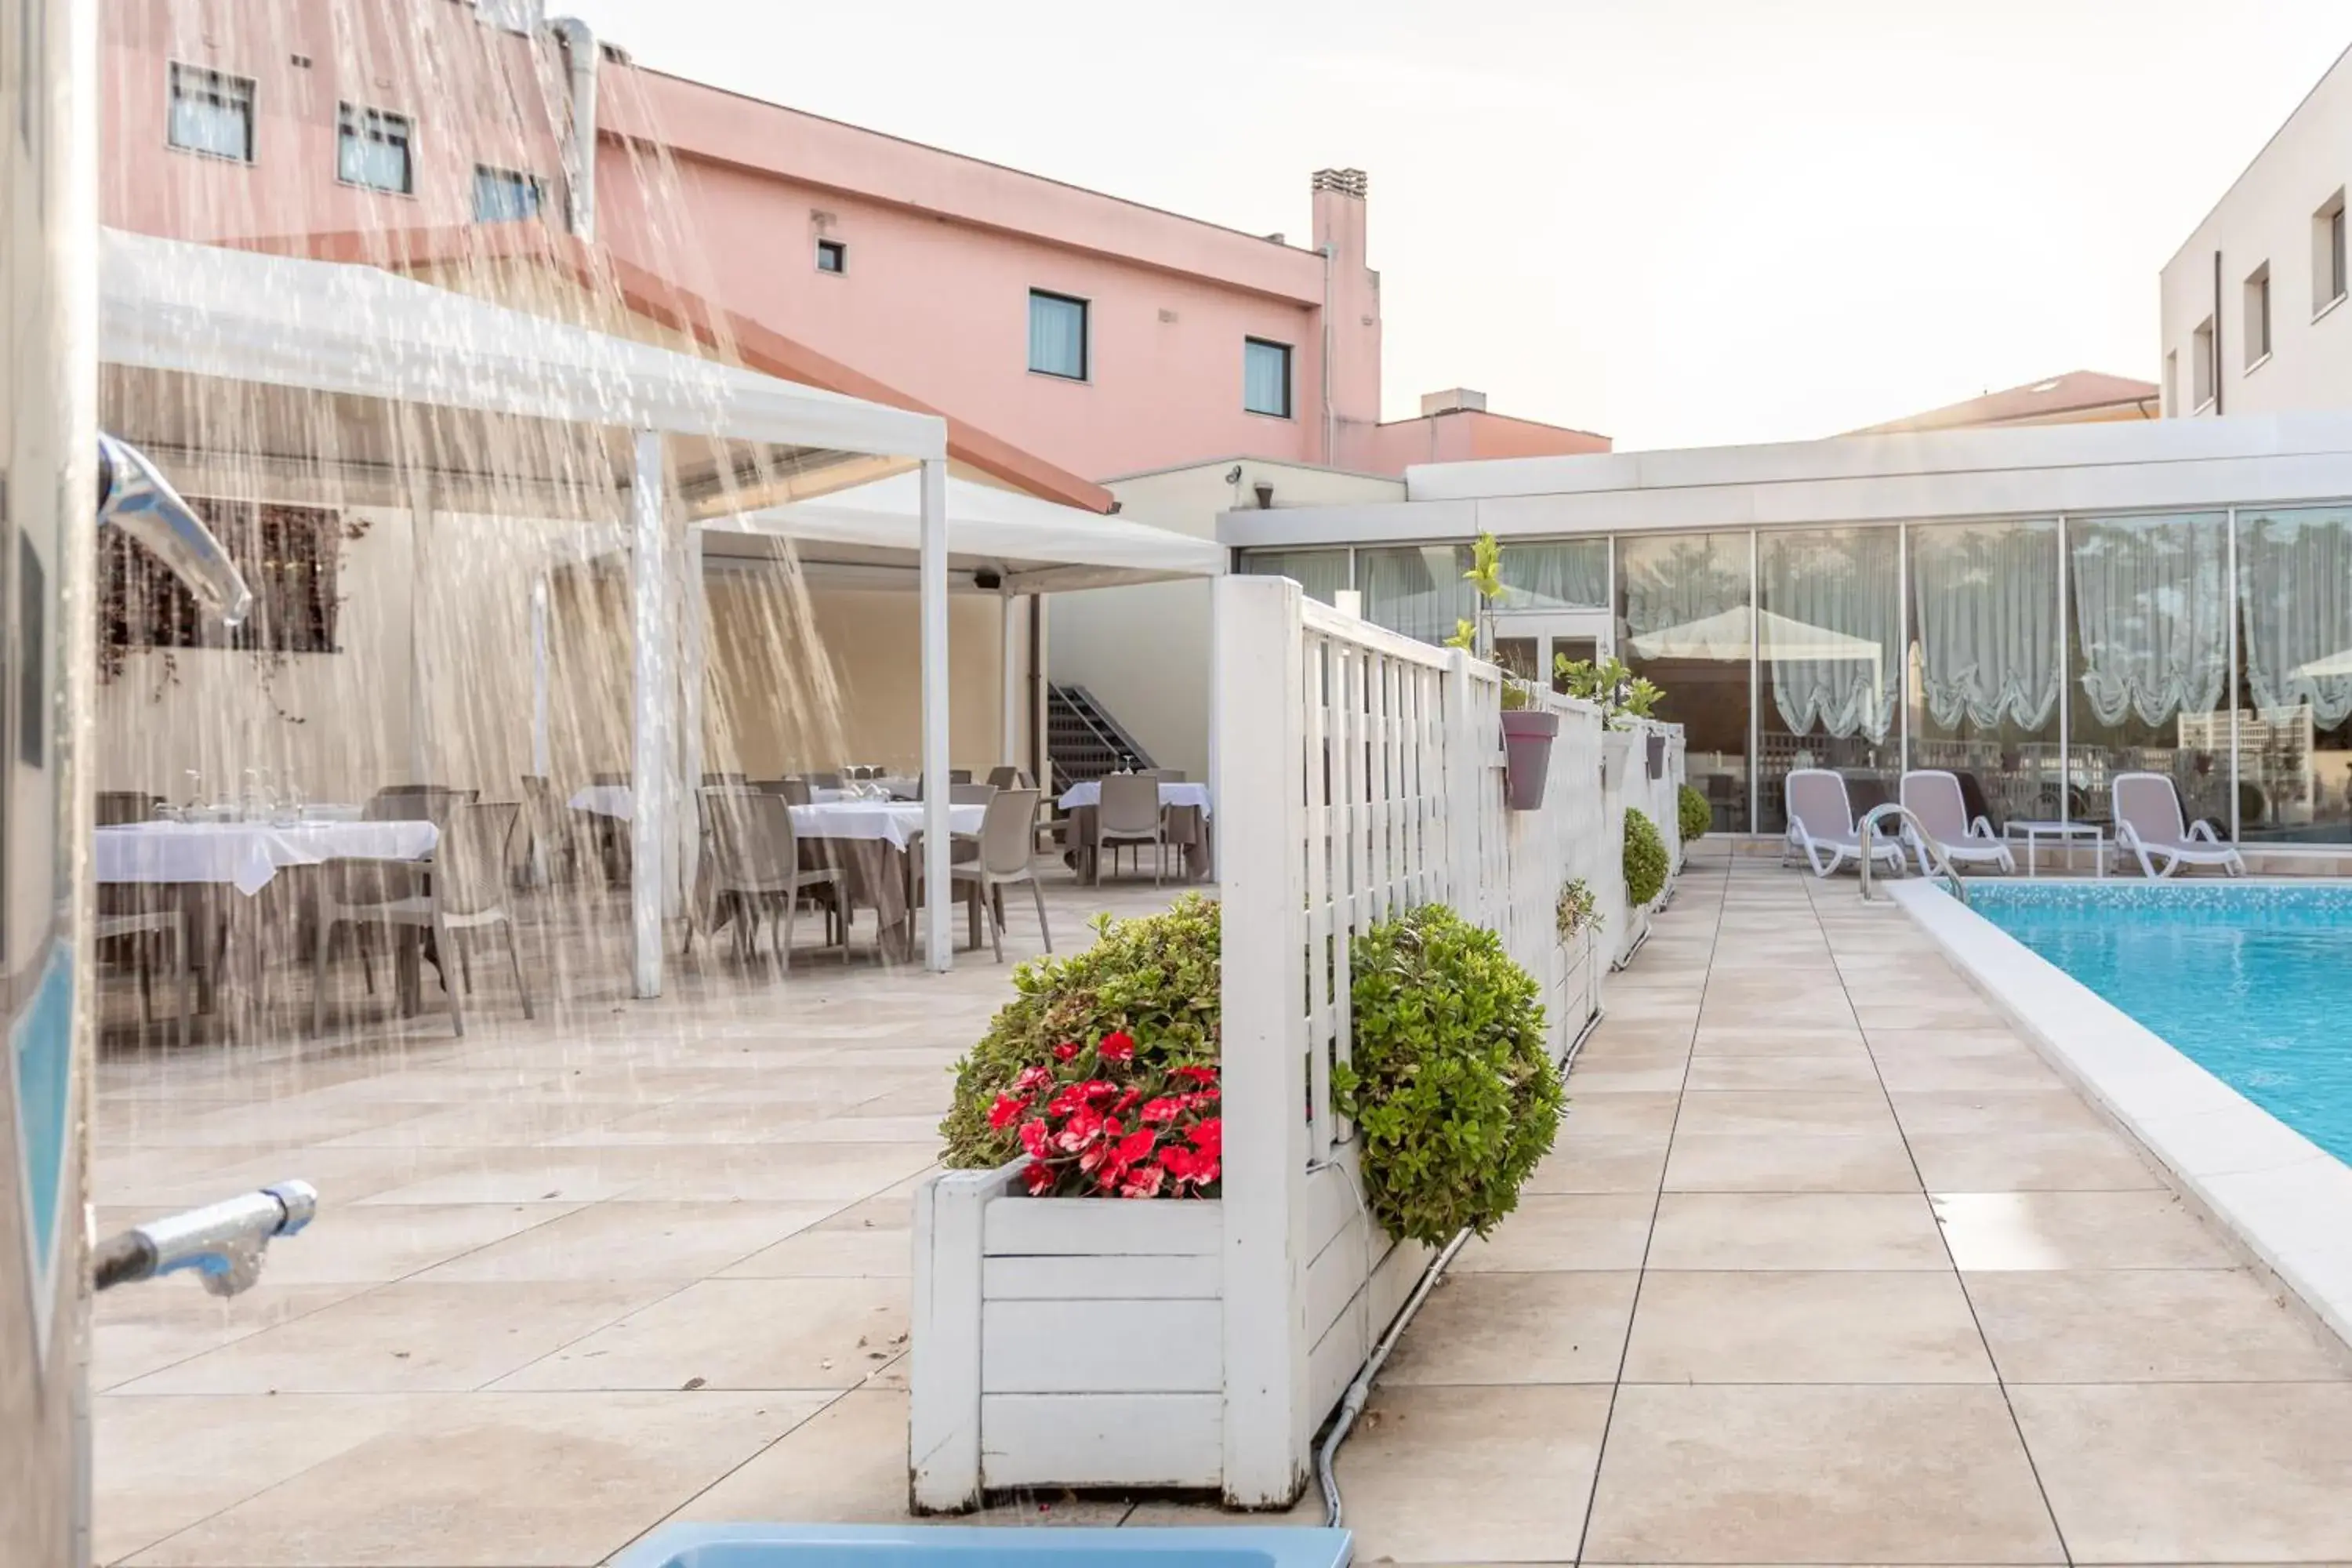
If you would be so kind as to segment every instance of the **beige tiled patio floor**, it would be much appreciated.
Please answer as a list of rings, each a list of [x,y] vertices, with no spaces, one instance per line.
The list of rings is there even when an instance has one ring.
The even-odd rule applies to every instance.
[[[2352,1561],[2352,1388],[2345,1352],[2287,1309],[1890,909],[1756,862],[1694,866],[1578,1066],[1559,1149],[1496,1237],[1468,1251],[1403,1342],[1339,1471],[1361,1562],[1781,1564],[2209,1563]],[[943,980],[813,964],[782,993],[712,978],[677,1000],[353,1062],[212,1071],[110,1067],[100,1181],[110,1220],[286,1173],[313,1174],[331,1199],[316,1233],[281,1249],[262,1289],[223,1309],[174,1280],[106,1300],[98,1350],[100,1560],[215,1567],[593,1563],[665,1519],[889,1520],[903,1517],[908,1184],[929,1165],[950,1062],[1003,994],[1003,972],[982,962]],[[1218,1517],[1178,1503],[1030,1498],[993,1512],[1002,1521],[1154,1523]],[[1081,903],[1150,908],[1149,885],[1098,896],[1064,886],[1055,898],[1069,942]]]

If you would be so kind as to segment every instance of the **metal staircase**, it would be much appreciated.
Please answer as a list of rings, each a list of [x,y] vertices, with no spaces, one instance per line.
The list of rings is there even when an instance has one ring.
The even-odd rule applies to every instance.
[[[1056,796],[1076,784],[1103,777],[1125,766],[1132,770],[1148,769],[1155,765],[1146,752],[1083,686],[1050,684],[1048,688],[1047,740]]]

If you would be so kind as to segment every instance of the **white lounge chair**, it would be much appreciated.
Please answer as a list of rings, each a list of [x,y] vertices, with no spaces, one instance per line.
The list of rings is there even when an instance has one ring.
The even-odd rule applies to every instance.
[[[2117,850],[2136,857],[2144,874],[2151,879],[2168,878],[2185,867],[2220,868],[2229,876],[2244,876],[2245,867],[2237,848],[2220,840],[2207,822],[2186,825],[2177,788],[2170,776],[2148,773],[2127,773],[2115,776],[2112,792]]]
[[[1859,861],[1862,851],[1845,779],[1829,769],[1793,769],[1785,780],[1789,824],[1782,861],[1785,867],[1795,854],[1801,853],[1816,876],[1826,878],[1850,859]],[[1899,873],[1904,854],[1898,839],[1892,836],[1874,843],[1871,853],[1874,862],[1883,862]]]
[[[1969,819],[1958,774],[1944,770],[1914,770],[1904,773],[1899,789],[1899,800],[1941,847],[1955,870],[1974,867],[1992,867],[2008,875],[2016,872],[2013,855],[1982,816]],[[1908,822],[1904,828],[1923,876],[1933,870],[1927,847]]]

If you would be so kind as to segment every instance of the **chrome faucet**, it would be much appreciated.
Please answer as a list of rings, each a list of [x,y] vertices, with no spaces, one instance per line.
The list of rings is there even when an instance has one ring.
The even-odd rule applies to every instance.
[[[319,1194],[308,1182],[293,1180],[139,1226],[99,1243],[92,1258],[93,1288],[99,1290],[186,1269],[197,1270],[207,1291],[224,1298],[237,1294],[257,1283],[270,1238],[298,1234],[315,1215]]]
[[[194,594],[205,612],[231,627],[241,624],[250,610],[253,595],[227,552],[194,510],[141,451],[118,438],[100,433],[98,438],[98,526],[119,526],[153,554]]]

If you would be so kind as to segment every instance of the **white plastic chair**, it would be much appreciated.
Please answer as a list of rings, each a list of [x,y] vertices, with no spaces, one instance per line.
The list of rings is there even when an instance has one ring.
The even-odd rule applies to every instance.
[[[2015,874],[2014,856],[1982,816],[1969,820],[1958,774],[1943,770],[1914,770],[1904,773],[1898,793],[1902,805],[1924,825],[1927,833],[1940,845],[1955,869],[1974,866],[1996,868],[2005,874]],[[1903,834],[1915,853],[1922,876],[1932,873],[1928,847],[1907,822]]]
[[[2184,867],[2217,867],[2231,877],[2247,874],[2238,849],[2220,840],[2207,822],[2186,825],[2177,788],[2170,776],[2148,773],[2128,773],[2116,775],[2112,789],[2117,850],[2135,856],[2144,874],[2152,879],[2170,877]]]
[[[1045,952],[1053,952],[1042,889],[1033,874],[1034,826],[1040,797],[1038,790],[1013,788],[997,791],[988,803],[979,837],[979,858],[950,866],[951,882],[977,884],[991,923],[992,944],[997,962],[1003,963],[1002,936],[1005,926],[1001,889],[1025,882],[1033,890]]]
[[[1785,782],[1789,823],[1781,864],[1789,865],[1792,856],[1801,853],[1816,877],[1829,877],[1849,860],[1859,860],[1862,850],[1844,778],[1833,771],[1815,768],[1791,770]],[[1871,852],[1874,862],[1884,862],[1899,873],[1904,854],[1899,840],[1891,837],[1874,843]]]
[[[1160,795],[1160,780],[1145,774],[1111,774],[1102,779],[1097,809],[1097,854],[1115,854],[1118,844],[1151,845],[1155,849],[1154,889],[1160,887],[1166,871],[1166,832]]]
[[[462,994],[470,987],[470,964],[457,937],[491,925],[501,927],[525,1019],[534,1016],[509,900],[508,853],[520,807],[516,803],[458,804],[439,822],[440,835],[430,867],[431,891],[349,903],[322,889],[319,910],[313,989],[313,1031],[324,1028],[327,968],[333,930],[340,924],[375,925],[431,931],[456,1036],[466,1035]],[[374,865],[392,872],[416,869],[402,864],[342,861],[330,864],[354,869]]]

